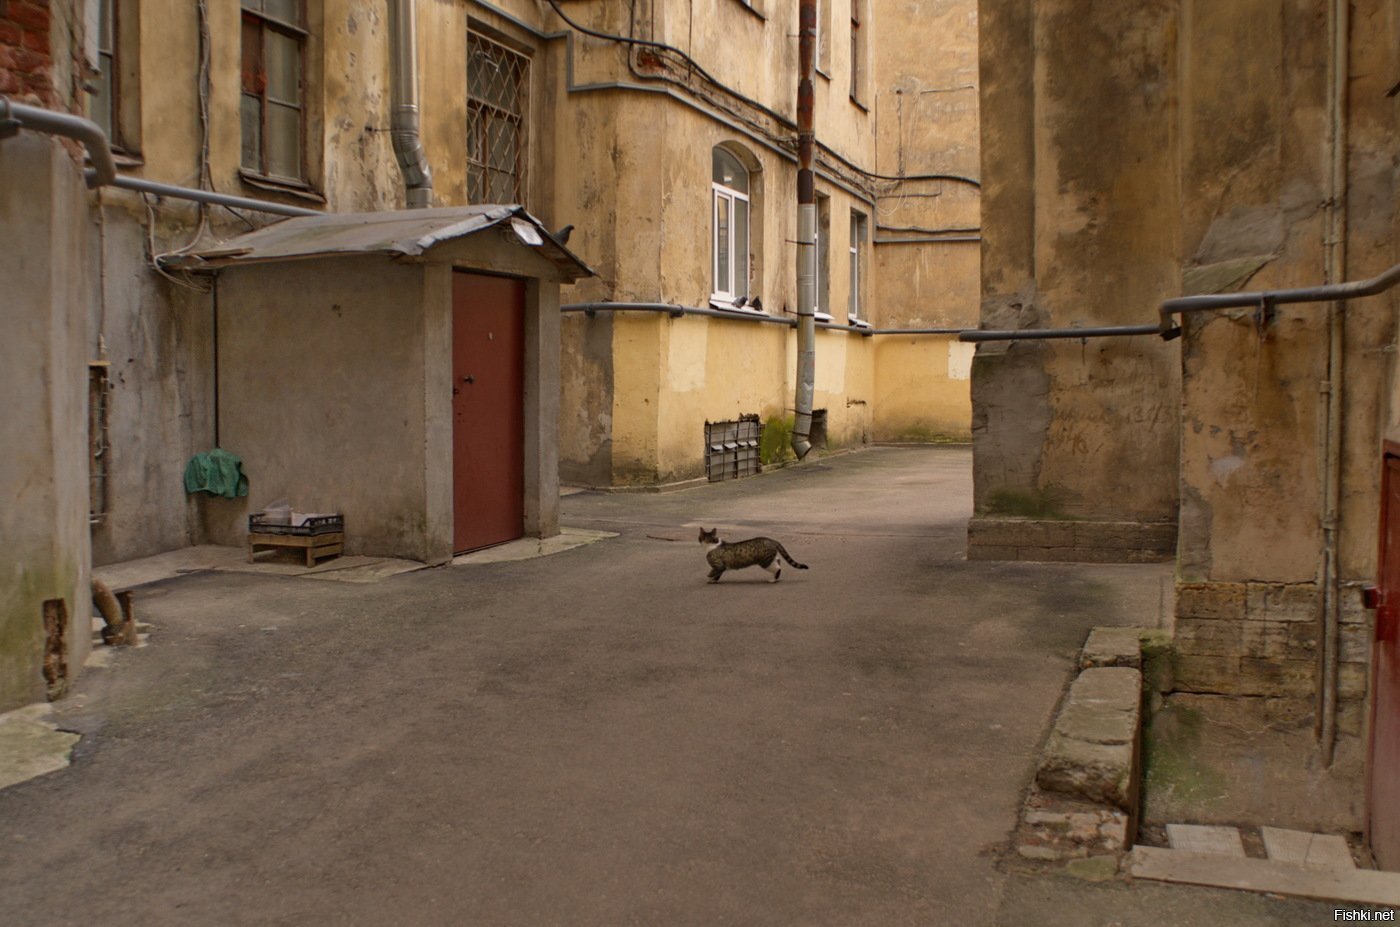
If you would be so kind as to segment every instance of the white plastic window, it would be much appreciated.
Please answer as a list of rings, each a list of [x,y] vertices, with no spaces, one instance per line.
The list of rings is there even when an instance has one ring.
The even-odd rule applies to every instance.
[[[712,302],[730,304],[747,297],[750,259],[749,246],[749,173],[732,153],[718,147],[713,150],[712,179]]]

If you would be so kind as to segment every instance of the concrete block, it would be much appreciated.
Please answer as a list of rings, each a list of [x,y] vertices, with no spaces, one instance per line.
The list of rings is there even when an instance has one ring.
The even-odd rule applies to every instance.
[[[1320,614],[1321,598],[1317,585],[1313,583],[1283,584],[1248,583],[1246,595],[1246,611],[1249,618],[1280,622],[1301,622],[1316,621]]]
[[[1179,583],[1176,590],[1176,615],[1180,618],[1189,618],[1227,620],[1242,620],[1245,615],[1245,585],[1236,583]]]
[[[1339,629],[1339,652],[1340,660],[1345,663],[1354,663],[1369,664],[1371,657],[1372,630],[1369,626],[1360,624],[1342,624]]]
[[[1315,623],[1289,622],[1284,626],[1288,628],[1289,638],[1286,659],[1297,660],[1313,659],[1317,653],[1318,629]]]
[[[1080,666],[1082,670],[1092,667],[1127,667],[1140,668],[1142,660],[1140,630],[1136,628],[1098,627],[1091,630],[1081,653]]]
[[[1338,699],[1364,699],[1367,695],[1369,671],[1369,666],[1365,664],[1353,663],[1341,663],[1338,669]]]
[[[1063,547],[1072,546],[1074,542],[1074,525],[1068,522],[1012,519],[978,518],[970,521],[968,526],[969,542],[980,545],[1016,547]]]
[[[1201,693],[1240,694],[1239,658],[1228,656],[1200,656],[1178,652],[1173,663],[1173,676],[1177,689],[1181,691]]]
[[[1279,622],[1247,620],[1241,624],[1241,656],[1283,660],[1288,658],[1290,638],[1287,624]]]
[[[1191,618],[1177,618],[1175,632],[1175,644],[1179,653],[1183,655],[1237,657],[1243,650],[1241,622]]]
[[[1261,831],[1268,858],[1279,862],[1339,869],[1355,869],[1355,863],[1345,839],[1336,835],[1328,835],[1264,826]]]
[[[1008,546],[978,545],[969,540],[969,545],[967,549],[967,560],[972,561],[1013,561],[1019,559],[1017,548]]]
[[[1337,728],[1342,734],[1358,737],[1362,734],[1367,716],[1366,705],[1363,701],[1353,700],[1341,700],[1338,705]]]
[[[1360,583],[1347,583],[1343,585],[1339,603],[1339,618],[1341,623],[1371,626],[1374,618],[1374,612],[1364,606],[1362,595],[1362,590],[1366,584]]]
[[[1097,803],[1106,804],[1130,811],[1135,805],[1134,748],[1132,744],[1109,745],[1085,742],[1054,732],[1050,737],[1037,769],[1036,782],[1043,790]]]
[[[1242,657],[1240,661],[1238,694],[1260,696],[1287,697],[1305,697],[1315,690],[1316,661],[1299,661],[1250,657]]]
[[[1169,823],[1166,826],[1169,844],[1174,849],[1196,853],[1243,858],[1246,856],[1240,832],[1237,827],[1192,825]]]

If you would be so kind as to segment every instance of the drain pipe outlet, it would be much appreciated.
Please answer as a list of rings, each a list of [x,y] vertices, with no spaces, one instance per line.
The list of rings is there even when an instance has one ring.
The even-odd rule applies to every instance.
[[[816,235],[816,207],[813,169],[815,141],[814,116],[814,85],[817,0],[799,0],[798,154],[797,301],[797,358],[795,400],[795,418],[791,443],[797,458],[801,461],[810,452],[815,371]]]
[[[390,16],[391,100],[391,139],[396,158],[404,178],[407,208],[428,208],[432,201],[432,180],[430,168],[420,135],[416,30],[416,0],[389,0]]]

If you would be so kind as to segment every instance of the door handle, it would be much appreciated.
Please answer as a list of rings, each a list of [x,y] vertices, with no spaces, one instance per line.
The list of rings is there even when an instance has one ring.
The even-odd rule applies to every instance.
[[[476,381],[473,375],[467,375],[462,378],[463,382],[467,384],[472,384]]]

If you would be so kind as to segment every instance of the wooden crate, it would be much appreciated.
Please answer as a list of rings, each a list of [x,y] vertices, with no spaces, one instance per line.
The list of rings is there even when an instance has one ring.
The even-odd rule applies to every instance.
[[[302,549],[305,551],[306,567],[314,567],[319,558],[339,556],[343,553],[344,532],[334,532],[315,535],[294,535],[254,532],[250,531],[248,537],[248,559],[250,563],[254,562],[255,549],[259,547],[268,547]]]

